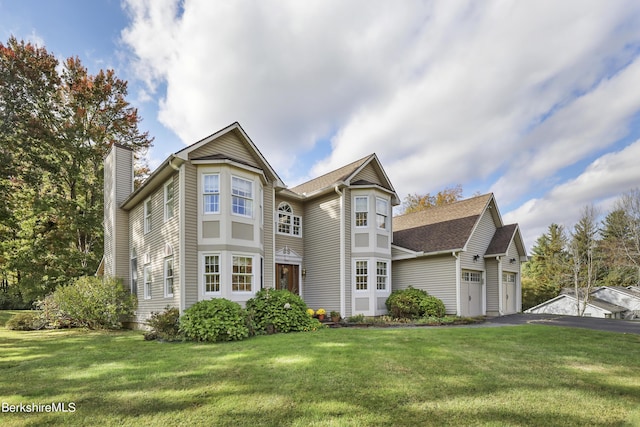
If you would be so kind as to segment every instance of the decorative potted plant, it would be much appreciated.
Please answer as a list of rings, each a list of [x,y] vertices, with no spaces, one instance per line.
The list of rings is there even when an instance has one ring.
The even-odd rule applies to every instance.
[[[313,309],[309,308],[306,311],[309,316],[312,317],[313,317],[315,313]]]
[[[331,311],[330,314],[330,315],[332,322],[337,323],[340,321],[340,317],[341,317],[339,312],[335,311]]]
[[[321,321],[324,320],[325,314],[326,314],[326,310],[322,308],[320,308],[316,311],[316,315],[317,315],[319,320]]]

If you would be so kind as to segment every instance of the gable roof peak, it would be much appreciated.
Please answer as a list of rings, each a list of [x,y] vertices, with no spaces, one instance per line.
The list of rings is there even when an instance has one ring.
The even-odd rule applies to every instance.
[[[348,164],[298,185],[289,189],[294,192],[300,194],[305,195],[313,193],[335,185],[348,179],[354,175],[358,170],[366,165],[373,159],[378,159],[374,152]]]

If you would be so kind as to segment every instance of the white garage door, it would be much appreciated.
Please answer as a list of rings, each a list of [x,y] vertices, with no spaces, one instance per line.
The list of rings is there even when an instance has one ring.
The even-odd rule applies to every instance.
[[[464,270],[462,272],[461,289],[461,302],[462,316],[467,316],[471,317],[483,315],[482,281],[482,272],[478,271]]]

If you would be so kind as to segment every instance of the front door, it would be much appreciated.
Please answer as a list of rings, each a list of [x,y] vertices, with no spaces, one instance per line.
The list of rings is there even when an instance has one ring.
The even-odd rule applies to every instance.
[[[276,289],[281,290],[287,290],[297,295],[301,294],[300,293],[299,288],[299,266],[295,264],[276,264]]]

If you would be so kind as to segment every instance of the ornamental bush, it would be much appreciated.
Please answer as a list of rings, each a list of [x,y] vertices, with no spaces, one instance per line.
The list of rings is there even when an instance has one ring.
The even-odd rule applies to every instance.
[[[426,298],[422,299],[420,303],[421,317],[433,317],[442,318],[445,314],[445,306],[443,302],[439,299],[433,296],[429,295]]]
[[[435,297],[428,295],[426,291],[409,286],[407,289],[397,290],[393,291],[386,301],[386,306],[390,315],[395,318],[402,318],[417,319],[426,316],[435,316],[440,317],[444,315],[445,308],[441,300]]]
[[[42,316],[42,313],[38,311],[27,311],[18,313],[9,319],[6,323],[6,327],[11,330],[24,331],[28,331],[42,329],[46,324],[46,323]]]
[[[151,327],[151,331],[145,334],[145,339],[159,339],[167,341],[175,341],[181,339],[180,322],[179,323],[180,316],[179,309],[175,307],[171,307],[167,306],[164,312],[152,312],[150,318],[146,323]]]
[[[72,284],[58,288],[40,304],[50,327],[86,327],[90,329],[120,329],[122,325],[122,318],[132,315],[137,303],[136,297],[125,290],[120,280],[108,277],[102,278],[84,276],[75,280]]]
[[[246,305],[250,323],[254,330],[254,334],[286,333],[290,332],[315,330],[321,327],[321,323],[317,319],[311,318],[307,312],[307,307],[301,297],[286,290],[263,289],[257,293],[255,297],[249,300]]]
[[[246,323],[246,314],[239,304],[223,298],[215,298],[215,299],[199,301],[184,312],[183,317],[180,317],[180,329],[188,339],[199,341],[215,342],[226,341],[237,341],[245,339],[249,336],[249,329]]]

